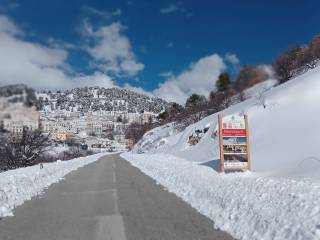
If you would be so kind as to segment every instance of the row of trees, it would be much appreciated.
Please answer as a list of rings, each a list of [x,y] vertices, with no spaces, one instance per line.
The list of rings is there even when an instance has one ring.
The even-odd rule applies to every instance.
[[[273,64],[273,67],[277,77],[281,83],[285,82],[289,80],[297,75],[302,73],[317,66],[318,62],[320,58],[320,34],[319,36],[314,37],[309,44],[302,46],[294,46],[290,47],[283,53],[278,57],[276,59]]]

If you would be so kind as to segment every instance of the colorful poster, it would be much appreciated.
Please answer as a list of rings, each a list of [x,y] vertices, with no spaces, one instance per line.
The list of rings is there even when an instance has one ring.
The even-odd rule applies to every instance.
[[[221,165],[222,171],[230,169],[250,169],[249,149],[247,125],[246,116],[227,116],[223,117],[219,114],[219,125],[220,141],[221,161]]]

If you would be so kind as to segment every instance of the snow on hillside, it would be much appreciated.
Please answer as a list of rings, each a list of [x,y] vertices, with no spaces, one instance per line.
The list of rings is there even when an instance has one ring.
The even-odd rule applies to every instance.
[[[25,168],[21,168],[0,173],[0,217],[11,216],[13,215],[13,209],[17,206],[21,205],[24,201],[29,200],[33,197],[41,193],[52,184],[61,180],[68,173],[93,162],[98,160],[102,156],[108,153],[102,153],[84,157],[82,157],[67,161],[59,161],[52,163],[44,163],[42,169],[37,165]]]
[[[278,81],[274,79],[270,79],[265,81],[264,81],[253,86],[245,90],[244,91],[244,92],[246,99],[258,96],[259,94],[267,91],[271,89],[276,85],[278,84]]]
[[[95,112],[100,110],[105,111],[125,111],[133,113],[147,112],[158,113],[162,112],[168,105],[164,100],[125,89],[117,88],[89,87],[82,88],[77,88],[65,91],[36,93],[41,110],[48,112],[60,110],[66,112],[84,112],[91,111]]]
[[[247,113],[249,117],[250,131],[251,155],[254,173],[239,173],[225,174],[219,173],[219,141],[217,133],[217,114],[212,115],[195,124],[191,125],[181,132],[175,129],[173,124],[160,127],[148,132],[136,146],[132,152],[123,154],[127,160],[186,201],[205,215],[212,219],[217,227],[229,232],[235,237],[241,239],[320,239],[320,154],[319,150],[320,138],[320,111],[318,105],[320,101],[320,66],[288,82],[223,111],[223,115]],[[188,139],[197,130],[201,130],[203,135],[199,143],[194,146],[189,146]],[[266,103],[266,108],[262,107],[262,103]],[[203,132],[208,127],[209,131]]]

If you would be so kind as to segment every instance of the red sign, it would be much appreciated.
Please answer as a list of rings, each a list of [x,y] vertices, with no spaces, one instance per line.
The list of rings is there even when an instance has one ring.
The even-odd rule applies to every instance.
[[[222,129],[222,135],[225,136],[246,136],[246,129]]]

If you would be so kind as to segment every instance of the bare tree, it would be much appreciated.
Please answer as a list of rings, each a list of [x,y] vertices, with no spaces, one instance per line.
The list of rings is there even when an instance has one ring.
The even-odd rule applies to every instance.
[[[266,80],[269,78],[269,74],[261,67],[257,66],[252,66],[244,65],[240,70],[235,81],[233,83],[233,87],[237,92],[241,92],[246,89],[256,84]]]
[[[308,47],[308,53],[306,54],[308,58],[309,62],[309,68],[313,68],[316,67],[319,61],[320,57],[320,35],[316,35],[309,44]]]
[[[44,134],[39,130],[31,131],[24,129],[21,135],[17,135],[11,134],[8,138],[6,142],[4,147],[5,151],[5,158],[7,167],[10,169],[21,167],[25,167],[33,165],[45,151],[49,141],[49,136]]]
[[[263,108],[266,108],[266,101],[265,94],[262,90],[261,93],[260,91],[256,97],[257,103],[257,104],[261,106],[263,106]]]
[[[274,61],[273,66],[274,69],[276,74],[280,81],[282,83],[287,81],[294,76],[294,70],[298,68],[300,64],[298,62],[299,56],[300,56],[302,52],[302,48],[299,46],[294,46],[289,48],[288,47],[287,51],[282,54]]]

